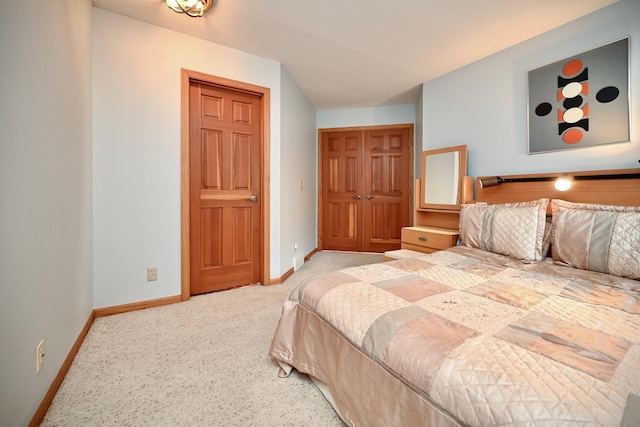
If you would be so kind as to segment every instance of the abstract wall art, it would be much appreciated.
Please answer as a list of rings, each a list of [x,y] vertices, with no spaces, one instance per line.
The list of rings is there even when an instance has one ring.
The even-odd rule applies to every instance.
[[[534,154],[553,151],[629,141],[630,137],[629,118],[629,61],[628,52],[629,38],[621,40],[528,72],[528,126],[529,154]]]

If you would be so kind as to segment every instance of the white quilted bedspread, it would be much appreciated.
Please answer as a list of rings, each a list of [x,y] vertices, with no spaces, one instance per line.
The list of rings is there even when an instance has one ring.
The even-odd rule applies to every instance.
[[[633,419],[640,411],[636,403],[640,394],[640,282],[543,263],[526,266],[483,251],[459,247],[422,257],[347,269],[314,279],[295,290],[289,300],[318,315],[367,356],[440,407],[460,423],[475,426],[558,425],[566,426],[621,425],[623,418]],[[286,361],[295,365],[295,348]]]

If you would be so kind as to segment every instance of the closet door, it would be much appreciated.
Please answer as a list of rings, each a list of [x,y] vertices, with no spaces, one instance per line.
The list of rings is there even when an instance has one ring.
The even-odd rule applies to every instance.
[[[322,171],[322,236],[324,249],[358,251],[363,251],[362,226],[362,213],[363,201],[362,192],[363,188],[362,181],[363,176],[362,157],[363,148],[361,131],[344,131],[338,132],[324,133],[321,143]]]
[[[363,212],[364,216],[363,231],[364,245],[363,250],[367,252],[383,252],[400,248],[402,227],[411,225],[411,197],[410,188],[413,181],[409,179],[409,169],[413,168],[409,162],[410,154],[413,150],[408,128],[370,130],[364,132],[364,201]]]
[[[400,249],[402,227],[411,225],[413,169],[413,137],[411,125],[401,125],[396,128],[387,126],[341,130],[320,130],[321,169],[319,215],[319,243],[320,249],[377,252]]]

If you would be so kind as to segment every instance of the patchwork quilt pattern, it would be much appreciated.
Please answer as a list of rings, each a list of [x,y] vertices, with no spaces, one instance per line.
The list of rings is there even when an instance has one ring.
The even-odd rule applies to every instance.
[[[315,313],[368,356],[439,405],[462,423],[476,426],[525,424],[598,425],[621,425],[624,416],[640,412],[640,377],[640,282],[627,279],[613,280],[606,274],[582,271],[576,275],[574,269],[541,263],[524,265],[475,249],[456,247],[420,258],[349,268],[313,279],[301,285],[292,293],[290,300]]]

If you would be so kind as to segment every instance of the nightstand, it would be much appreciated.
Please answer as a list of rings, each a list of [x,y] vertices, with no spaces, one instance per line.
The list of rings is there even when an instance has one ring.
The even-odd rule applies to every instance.
[[[401,233],[401,248],[426,253],[430,253],[451,247],[456,245],[459,235],[459,231],[455,230],[421,226],[415,227],[403,227]]]

